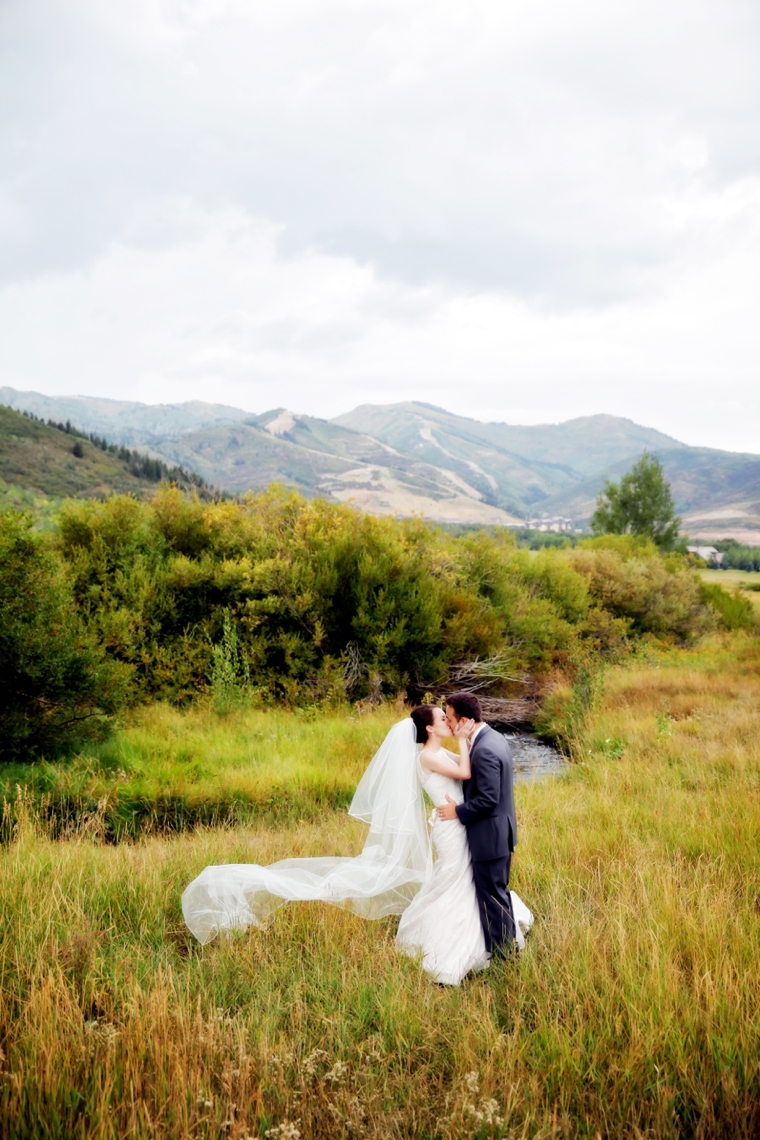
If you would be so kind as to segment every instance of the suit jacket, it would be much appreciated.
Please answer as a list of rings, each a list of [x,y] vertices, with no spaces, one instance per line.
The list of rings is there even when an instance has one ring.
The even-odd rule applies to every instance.
[[[472,774],[470,779],[463,782],[464,802],[455,809],[460,822],[467,827],[468,839],[473,862],[502,858],[514,849],[517,842],[517,825],[513,791],[513,770],[510,747],[504,736],[486,725],[477,735],[470,754]]]

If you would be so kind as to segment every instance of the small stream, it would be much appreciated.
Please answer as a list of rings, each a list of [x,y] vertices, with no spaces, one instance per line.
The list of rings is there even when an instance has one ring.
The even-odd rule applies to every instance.
[[[559,751],[537,740],[533,735],[526,733],[504,733],[512,749],[515,782],[531,782],[536,779],[560,774],[568,769],[569,764]]]

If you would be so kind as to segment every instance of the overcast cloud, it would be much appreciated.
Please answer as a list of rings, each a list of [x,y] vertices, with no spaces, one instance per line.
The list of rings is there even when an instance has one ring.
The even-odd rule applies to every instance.
[[[601,411],[625,415],[694,443],[760,452],[760,6],[731,0],[577,1],[319,0],[165,0],[3,0],[0,14],[0,383],[57,394],[86,393],[157,402],[199,398],[261,411],[278,405],[329,417],[363,402],[421,399],[482,419],[543,423]]]

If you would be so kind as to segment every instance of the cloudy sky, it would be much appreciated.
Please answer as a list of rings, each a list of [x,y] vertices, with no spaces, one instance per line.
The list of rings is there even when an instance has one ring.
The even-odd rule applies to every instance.
[[[158,402],[198,398],[260,411],[279,406],[330,417],[363,402],[426,401],[478,418],[535,424],[604,411],[629,417],[693,443],[760,452],[760,5],[751,0],[275,0],[0,0],[0,383],[54,394],[81,393]]]

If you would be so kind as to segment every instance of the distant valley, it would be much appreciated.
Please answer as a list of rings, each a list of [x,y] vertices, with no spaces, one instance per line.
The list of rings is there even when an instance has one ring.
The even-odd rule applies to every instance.
[[[297,487],[303,494],[349,501],[375,514],[418,514],[444,522],[521,525],[528,519],[563,516],[579,528],[587,522],[605,478],[617,479],[646,449],[660,457],[688,534],[704,538],[734,537],[760,545],[760,456],[689,447],[662,433],[621,418],[600,414],[553,425],[521,426],[478,422],[417,401],[383,406],[363,405],[330,421],[278,409],[256,416],[238,408],[195,401],[176,405],[153,405],[87,397],[54,397],[2,387],[0,403],[57,421],[69,419],[74,426],[141,449],[169,464],[196,471],[209,483],[236,493],[277,482]]]

